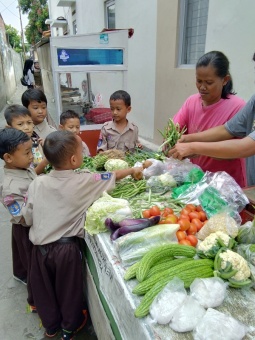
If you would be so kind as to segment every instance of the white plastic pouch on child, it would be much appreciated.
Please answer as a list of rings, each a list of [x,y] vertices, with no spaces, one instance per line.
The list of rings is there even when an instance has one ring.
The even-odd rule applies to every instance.
[[[220,306],[224,300],[226,296],[226,291],[228,284],[221,279],[221,278],[216,277],[212,277],[210,278],[206,278],[202,279],[200,278],[196,278],[192,283],[190,287],[190,294],[194,299],[198,301],[200,305],[206,308],[212,307],[211,308]]]
[[[150,314],[154,322],[161,324],[168,324],[172,318],[177,308],[182,304],[186,297],[187,293],[184,287],[184,282],[176,277],[168,283],[165,287],[156,297],[152,303],[150,309]]]

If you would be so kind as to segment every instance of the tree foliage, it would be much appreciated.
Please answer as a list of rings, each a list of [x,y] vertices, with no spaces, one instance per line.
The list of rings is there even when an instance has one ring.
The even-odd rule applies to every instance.
[[[43,31],[48,30],[48,26],[45,24],[45,20],[50,17],[49,16],[47,0],[19,0],[20,7],[23,14],[28,14],[28,24],[25,29],[25,35],[28,42],[32,45],[36,44],[40,39],[41,41],[42,33]]]
[[[8,41],[12,48],[17,52],[21,52],[22,50],[22,44],[21,37],[19,34],[18,30],[13,27],[10,25],[5,25],[5,28],[8,39]]]

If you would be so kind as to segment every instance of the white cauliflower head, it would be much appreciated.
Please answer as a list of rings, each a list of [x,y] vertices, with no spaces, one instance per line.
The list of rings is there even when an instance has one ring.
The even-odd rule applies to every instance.
[[[226,246],[228,246],[230,238],[227,234],[221,231],[216,231],[218,232],[212,233],[203,240],[205,241],[200,242],[198,246],[198,249],[202,251],[207,251],[211,249],[212,247],[216,245],[218,239],[220,238],[225,245]]]
[[[251,274],[250,269],[246,260],[240,255],[228,249],[224,252],[223,252],[219,255],[222,260],[221,263],[221,269],[225,269],[227,265],[227,262],[230,262],[232,264],[232,268],[239,271],[231,278],[240,281],[245,280],[249,278]]]

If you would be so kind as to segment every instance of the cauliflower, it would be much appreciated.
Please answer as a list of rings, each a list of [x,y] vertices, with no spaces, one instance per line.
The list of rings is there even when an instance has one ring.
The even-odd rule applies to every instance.
[[[250,277],[251,273],[247,261],[240,255],[228,249],[226,251],[219,254],[219,256],[221,259],[221,269],[226,269],[229,262],[232,266],[232,270],[237,270],[237,272],[234,276],[230,277],[235,280],[240,281],[246,280]]]
[[[166,172],[167,173],[161,174],[163,175],[158,176],[158,178],[163,186],[171,187],[175,187],[177,184],[175,180],[172,175]]]
[[[105,162],[104,167],[106,171],[111,171],[109,172],[116,170],[129,168],[129,166],[127,162],[123,160],[119,159],[110,159]]]
[[[200,257],[213,258],[214,258],[221,247],[225,247],[232,248],[235,243],[235,241],[229,236],[225,233],[221,231],[216,231],[218,232],[212,233],[208,236],[203,241],[199,243],[197,248],[198,250],[198,254]]]
[[[210,218],[200,230],[197,235],[198,239],[203,240],[209,235],[214,232],[221,231],[229,235],[234,238],[237,236],[238,232],[238,226],[234,219],[226,212],[225,211],[220,213],[216,214]]]

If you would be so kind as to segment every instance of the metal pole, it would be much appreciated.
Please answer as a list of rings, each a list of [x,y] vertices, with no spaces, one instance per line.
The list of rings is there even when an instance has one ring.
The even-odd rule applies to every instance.
[[[22,46],[23,52],[23,56],[24,62],[26,58],[26,54],[24,40],[23,28],[22,19],[21,15],[20,2],[21,1],[17,0],[18,2],[19,15],[20,19],[21,32]]]

